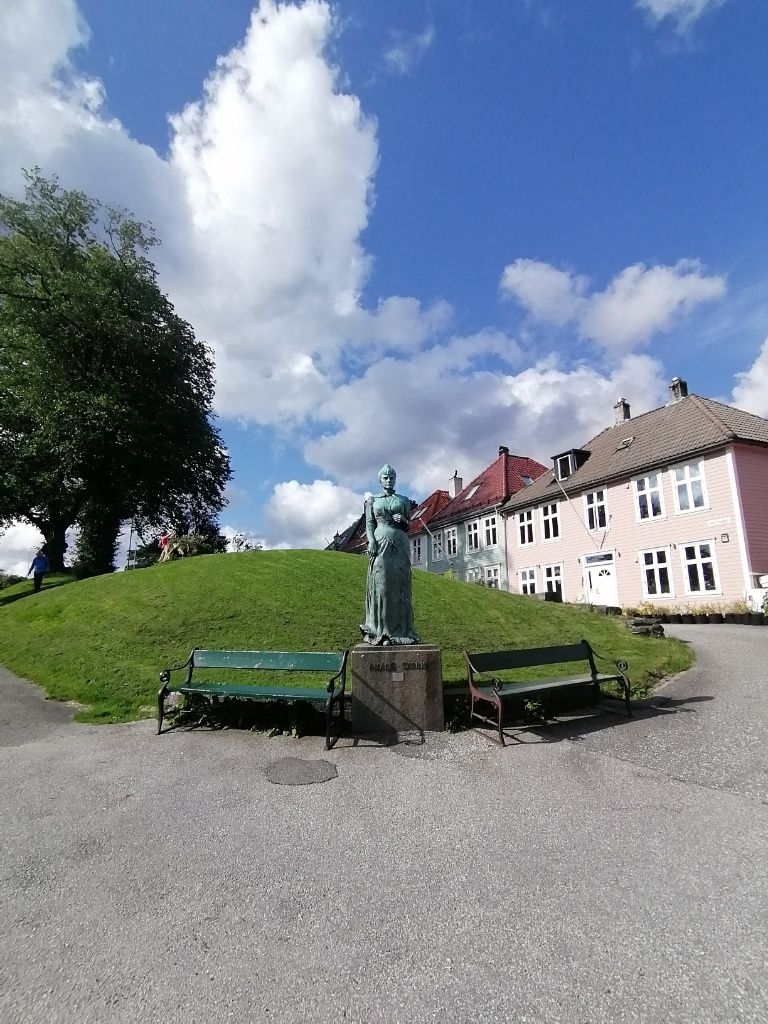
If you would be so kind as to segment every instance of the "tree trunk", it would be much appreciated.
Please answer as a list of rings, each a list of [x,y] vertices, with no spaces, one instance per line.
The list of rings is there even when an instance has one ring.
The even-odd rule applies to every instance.
[[[43,534],[45,541],[43,548],[49,563],[49,571],[56,573],[64,572],[64,556],[67,549],[66,534],[69,524],[63,521],[59,521],[55,523],[48,522],[41,524],[36,524]]]
[[[74,566],[75,573],[81,578],[114,572],[115,568],[114,562],[118,537],[122,520],[120,513],[113,510],[105,503],[91,501],[86,504],[78,519],[78,525],[80,529]]]

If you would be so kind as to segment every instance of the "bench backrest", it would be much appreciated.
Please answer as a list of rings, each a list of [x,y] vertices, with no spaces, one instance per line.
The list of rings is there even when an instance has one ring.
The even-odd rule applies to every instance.
[[[466,653],[469,668],[479,673],[522,668],[534,666],[588,660],[591,672],[596,673],[591,646],[585,639],[576,644],[480,653]]]
[[[291,652],[214,650],[194,649],[190,657],[191,668],[217,668],[307,672],[340,672],[345,665],[347,652]]]

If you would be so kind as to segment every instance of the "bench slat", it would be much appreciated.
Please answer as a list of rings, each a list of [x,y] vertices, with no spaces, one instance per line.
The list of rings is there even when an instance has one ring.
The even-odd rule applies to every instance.
[[[341,670],[344,658],[344,652],[288,652],[215,650],[195,649],[192,654],[193,667],[198,668],[258,669],[277,671],[318,671],[337,672]]]
[[[273,686],[269,684],[262,686],[256,684],[252,685],[227,684],[202,681],[198,683],[194,681],[190,684],[184,684],[178,687],[178,692],[225,696],[239,696],[257,699],[270,699],[305,700],[323,702],[327,701],[328,695],[326,689],[317,687],[307,688]]]
[[[569,677],[549,679],[528,683],[504,683],[500,691],[494,691],[492,686],[480,685],[475,687],[480,693],[496,693],[503,698],[509,696],[518,696],[546,689],[565,688],[571,686],[591,686],[597,683],[616,680],[617,676],[607,675],[599,675],[594,678],[590,677]]]
[[[588,660],[590,653],[589,645],[583,643],[540,648],[533,648],[468,654],[471,664],[477,672],[483,672],[530,667],[543,664],[553,664],[573,661]]]

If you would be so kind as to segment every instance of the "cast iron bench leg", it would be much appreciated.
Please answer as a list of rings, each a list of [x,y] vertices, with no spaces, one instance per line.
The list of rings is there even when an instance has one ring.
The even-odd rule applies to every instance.
[[[167,691],[167,689],[165,685],[159,689],[157,697],[158,712],[157,715],[158,721],[157,734],[160,734],[162,730],[162,726],[164,715],[164,702]]]

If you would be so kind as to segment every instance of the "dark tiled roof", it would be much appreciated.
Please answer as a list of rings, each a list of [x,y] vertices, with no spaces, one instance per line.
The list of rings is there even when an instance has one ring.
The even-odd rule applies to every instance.
[[[429,525],[434,518],[445,506],[450,500],[448,491],[444,490],[436,490],[431,495],[412,510],[411,515],[411,522],[409,530],[410,535],[419,534],[424,528],[425,524]],[[414,518],[414,513],[420,511],[421,514],[418,519]]]
[[[358,553],[364,550],[367,545],[367,540],[365,530],[365,516],[363,513],[358,519],[343,531],[327,546],[326,550],[337,550],[349,553]]]
[[[360,553],[367,548],[365,512],[357,520],[342,532],[327,546],[326,550],[338,550],[350,553]],[[450,499],[447,490],[436,490],[418,505],[414,506],[412,513],[421,510],[422,514],[418,520],[412,520],[408,531],[411,535],[420,533],[424,528],[424,523],[429,524],[434,516],[441,510]]]
[[[578,494],[590,487],[640,474],[644,471],[721,448],[735,441],[768,445],[768,420],[717,401],[692,394],[685,398],[609,427],[581,447],[590,457],[561,484],[568,494]],[[563,494],[550,469],[523,493],[516,494],[503,507],[510,512],[546,500],[555,500]],[[631,442],[622,446],[622,442],[630,438]]]
[[[442,526],[449,523],[463,520],[475,513],[500,505],[510,496],[527,489],[523,477],[527,477],[534,480],[546,473],[546,467],[531,458],[502,452],[496,460],[449,501],[433,521],[435,525]]]

